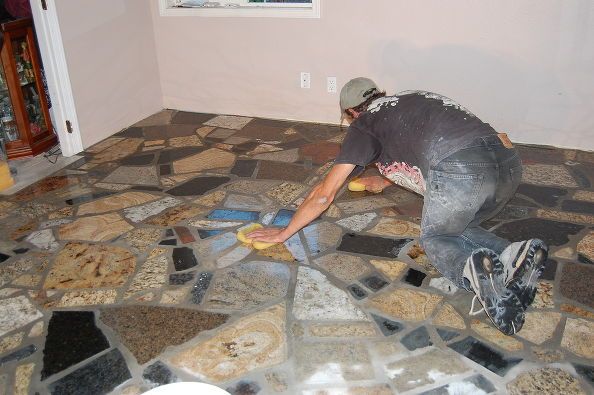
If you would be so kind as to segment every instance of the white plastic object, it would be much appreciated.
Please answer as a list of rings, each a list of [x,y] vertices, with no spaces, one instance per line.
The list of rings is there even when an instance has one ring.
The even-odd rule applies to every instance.
[[[192,382],[181,382],[177,383],[174,383],[161,386],[144,393],[143,395],[230,395],[230,393],[218,387],[209,384]]]

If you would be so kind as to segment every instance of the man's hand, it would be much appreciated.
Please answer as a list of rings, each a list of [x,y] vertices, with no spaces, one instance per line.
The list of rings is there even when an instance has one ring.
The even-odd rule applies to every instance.
[[[290,237],[283,233],[287,228],[271,228],[263,228],[253,231],[246,235],[250,239],[254,241],[258,241],[272,243],[281,243],[285,241]]]

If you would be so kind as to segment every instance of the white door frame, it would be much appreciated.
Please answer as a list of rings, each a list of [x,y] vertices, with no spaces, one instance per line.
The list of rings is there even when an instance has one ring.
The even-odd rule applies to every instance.
[[[83,147],[73,94],[70,80],[59,22],[56,7],[55,0],[45,0],[47,10],[43,9],[41,0],[30,0],[36,32],[52,104],[51,112],[54,118],[54,127],[58,136],[62,153],[66,157],[74,155],[83,151]],[[70,122],[72,132],[67,132],[66,121]]]

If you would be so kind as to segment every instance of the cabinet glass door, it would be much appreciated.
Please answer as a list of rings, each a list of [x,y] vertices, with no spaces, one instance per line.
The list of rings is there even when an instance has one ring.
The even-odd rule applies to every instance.
[[[5,142],[9,142],[19,140],[20,136],[14,115],[14,112],[3,67],[0,67],[0,138],[4,139]]]
[[[31,56],[28,44],[25,38],[20,38],[12,41],[12,44],[16,66],[16,70],[21,87],[25,108],[30,126],[30,130],[33,136],[40,134],[48,129],[44,113],[42,109],[37,83],[31,60]]]

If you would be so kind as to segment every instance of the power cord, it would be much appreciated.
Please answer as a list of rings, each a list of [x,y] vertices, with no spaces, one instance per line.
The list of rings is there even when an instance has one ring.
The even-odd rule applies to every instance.
[[[55,146],[42,155],[52,164],[55,164],[57,161],[62,152],[61,151],[60,145],[59,144]]]

